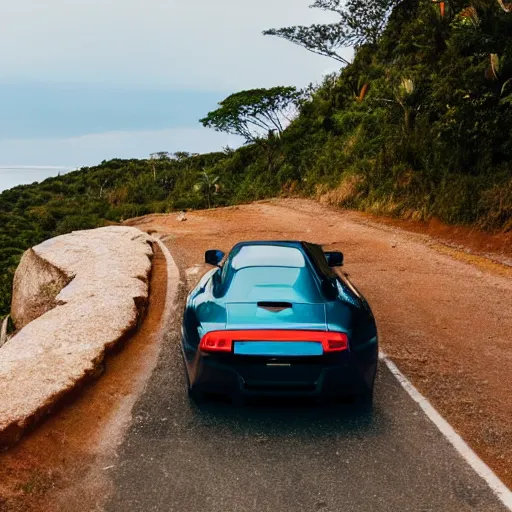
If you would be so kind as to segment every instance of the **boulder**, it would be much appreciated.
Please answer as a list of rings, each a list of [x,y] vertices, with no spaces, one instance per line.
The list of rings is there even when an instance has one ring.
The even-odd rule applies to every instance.
[[[152,237],[135,228],[115,226],[76,232],[48,240],[25,253],[15,274],[13,306],[13,318],[16,326],[22,329],[0,348],[0,444],[6,445],[14,442],[71,391],[101,370],[105,352],[124,339],[137,325],[147,306],[152,253]]]
[[[59,269],[38,255],[33,249],[29,249],[23,255],[14,277],[11,310],[11,317],[15,327],[19,330],[32,321],[57,305],[55,299],[58,294],[69,282],[71,278]]]

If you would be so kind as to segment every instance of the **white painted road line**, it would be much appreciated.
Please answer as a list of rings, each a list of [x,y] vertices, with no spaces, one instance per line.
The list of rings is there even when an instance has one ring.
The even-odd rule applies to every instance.
[[[474,470],[489,486],[494,493],[507,509],[512,511],[512,493],[485,462],[475,453],[453,428],[437,411],[432,405],[413,385],[400,371],[394,363],[389,359],[385,353],[381,352],[379,357],[386,365],[402,386],[411,397],[421,408],[427,416],[436,426],[463,458]]]
[[[169,330],[176,313],[176,304],[178,285],[180,281],[180,272],[169,250],[160,237],[153,235],[154,239],[158,245],[164,256],[166,261],[167,277],[167,289],[165,303],[164,316],[161,323],[162,327],[162,334],[165,335]]]

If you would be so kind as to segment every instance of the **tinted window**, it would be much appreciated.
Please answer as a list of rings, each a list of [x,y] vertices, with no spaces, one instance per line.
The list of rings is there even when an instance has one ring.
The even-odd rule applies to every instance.
[[[233,257],[230,263],[234,270],[250,267],[282,267],[301,268],[305,267],[305,259],[303,254],[298,248],[282,246],[260,245],[249,245],[247,246],[242,246],[238,252]]]

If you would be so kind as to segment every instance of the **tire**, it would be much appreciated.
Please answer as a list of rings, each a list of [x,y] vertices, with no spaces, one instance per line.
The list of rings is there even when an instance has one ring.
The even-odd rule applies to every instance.
[[[192,388],[184,356],[182,360],[183,361],[183,365],[188,395],[189,399],[198,405],[205,402],[206,398],[204,393],[196,388]]]
[[[373,386],[371,389],[367,389],[361,392],[354,396],[354,403],[358,406],[365,409],[371,410],[373,406]]]
[[[314,399],[314,404],[315,402],[317,406],[321,407],[325,407],[329,405],[335,401],[337,401],[338,397],[330,397],[326,395],[320,395]]]
[[[204,393],[196,388],[191,388],[189,385],[188,390],[188,395],[191,400],[197,405],[204,403],[206,401],[206,397]]]
[[[245,399],[243,396],[239,395],[235,395],[231,397],[231,399],[233,407],[237,408],[241,408],[245,406]]]

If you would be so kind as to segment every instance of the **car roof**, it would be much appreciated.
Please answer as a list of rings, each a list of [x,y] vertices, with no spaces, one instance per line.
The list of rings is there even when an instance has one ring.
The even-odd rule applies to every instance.
[[[272,278],[268,285],[287,287],[289,292],[291,288],[299,290],[302,296],[309,289],[312,301],[319,301],[316,288],[320,285],[319,279],[336,276],[328,264],[321,246],[307,242],[287,240],[245,241],[237,243],[229,253],[221,271],[219,285],[219,296],[228,294],[234,278],[241,272],[243,276],[240,285],[246,288],[266,286],[265,282]],[[244,295],[243,291],[233,289],[232,295]]]
[[[307,251],[307,244],[297,241],[245,241],[235,245],[227,258],[222,274],[221,287],[228,296],[230,301],[239,302],[253,302],[259,300],[283,300],[300,303],[319,303],[325,300],[314,277],[315,271]]]
[[[248,241],[242,241],[237,243],[233,248],[233,249],[244,246],[257,246],[266,245],[275,246],[294,247],[301,248],[305,242],[297,240],[250,240]]]

